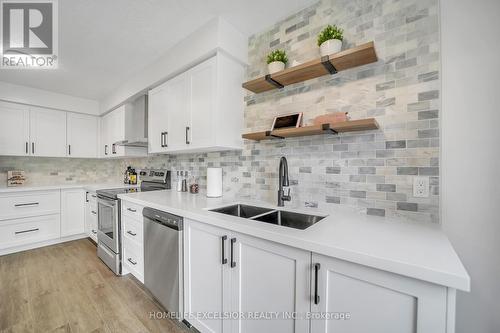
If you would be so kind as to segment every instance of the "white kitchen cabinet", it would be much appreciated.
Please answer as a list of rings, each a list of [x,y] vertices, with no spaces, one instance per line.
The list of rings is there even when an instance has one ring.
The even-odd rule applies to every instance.
[[[450,291],[445,287],[413,279],[321,255],[313,254],[312,285],[313,293],[317,298],[313,297],[312,313],[329,313],[348,314],[349,319],[311,319],[311,333],[331,333],[335,332],[352,333],[364,332],[379,333],[406,333],[453,332],[453,328],[447,326],[447,317],[453,314],[452,304],[447,303]]]
[[[61,237],[76,235],[85,233],[85,201],[86,191],[82,189],[61,189]]]
[[[130,273],[137,278],[140,282],[144,283],[144,242],[143,229],[144,227],[142,213],[143,207],[126,201],[122,201],[121,212],[122,220],[122,256],[123,274],[127,274]]]
[[[281,318],[273,320],[238,319],[233,321],[231,332],[243,333],[264,332],[286,333],[291,332],[309,332],[309,322],[306,318],[300,319],[285,318],[286,314],[306,314],[310,308],[310,268],[311,256],[310,252],[293,248],[276,243],[240,234],[234,234],[229,241],[232,248],[230,257],[231,277],[231,310],[240,313],[278,313]]]
[[[66,157],[66,112],[49,109],[34,107],[30,107],[30,127],[31,155],[34,156],[61,157]]]
[[[229,253],[228,242],[231,232],[227,230],[184,219],[184,312],[195,315],[197,313],[222,313],[230,310],[230,291],[231,269],[229,265],[228,257]],[[213,333],[230,332],[231,321],[227,320],[196,317],[188,319],[199,331]]]
[[[188,80],[190,96],[189,97],[190,104],[189,111],[189,117],[187,120],[187,143],[191,149],[199,149],[215,144],[215,140],[216,134],[213,130],[216,126],[214,117],[215,99],[217,71],[217,59],[214,57],[191,69],[188,73]]]
[[[15,219],[45,215],[56,214],[60,213],[60,190],[50,190],[48,191],[25,191],[0,193],[0,220]]]
[[[149,129],[148,134],[150,142],[149,147],[149,153],[189,152],[231,149],[241,149],[242,145],[241,135],[243,123],[243,92],[241,85],[244,70],[242,66],[222,53],[217,55],[182,73],[149,92]]]
[[[29,109],[27,106],[13,103],[0,102],[0,155],[23,156],[29,155],[30,151],[29,144]]]
[[[168,125],[169,121],[168,120],[169,113],[167,112],[168,98],[168,84],[164,84],[150,91],[148,95],[149,102],[148,119],[148,152],[155,153],[166,152],[168,147],[167,145]]]
[[[187,73],[183,73],[168,82],[167,107],[168,116],[166,144],[168,151],[173,151],[185,149],[188,143],[188,130],[190,117],[189,94],[189,77]]]
[[[89,115],[68,112],[67,115],[67,154],[69,157],[88,158],[96,158],[98,155],[97,151],[98,143],[98,126],[97,117]]]
[[[101,157],[116,157],[139,156],[147,156],[147,150],[146,146],[142,147],[128,145],[131,141],[144,140],[144,115],[145,109],[139,110],[132,104],[127,103],[101,117],[101,136],[100,147]]]
[[[47,215],[0,221],[0,250],[46,241],[56,239],[60,237],[60,214],[50,214],[52,215]],[[1,254],[9,253],[1,251]]]
[[[97,197],[95,192],[86,192],[85,215],[85,232],[93,241],[97,243],[97,227],[98,223],[97,214],[97,204],[96,199]]]
[[[42,244],[57,241],[60,237],[60,225],[61,220],[60,209],[60,190],[45,190],[43,191],[17,191],[0,193],[0,255],[6,254],[41,246]]]
[[[189,220],[185,220],[184,229],[184,277],[185,312],[192,314],[207,312],[221,313],[225,312],[252,313],[272,312],[285,313],[307,313],[310,307],[310,252],[300,250]],[[284,319],[264,320],[242,319],[227,320],[218,319],[190,318],[190,322],[201,332],[284,332],[309,332],[309,322],[305,320]]]
[[[93,116],[38,107],[30,107],[15,103],[0,102],[0,116],[3,120],[0,124],[0,155],[59,157],[97,157],[97,145],[98,137],[97,124],[97,117]]]

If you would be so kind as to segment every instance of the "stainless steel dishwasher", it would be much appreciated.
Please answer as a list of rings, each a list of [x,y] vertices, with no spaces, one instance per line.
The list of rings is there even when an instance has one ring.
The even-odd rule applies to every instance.
[[[181,314],[183,312],[182,273],[182,240],[183,218],[169,213],[147,207],[143,209],[144,225],[144,281],[146,287],[168,312]]]

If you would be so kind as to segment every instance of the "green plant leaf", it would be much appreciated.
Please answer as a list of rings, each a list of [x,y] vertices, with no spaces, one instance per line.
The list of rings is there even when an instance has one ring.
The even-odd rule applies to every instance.
[[[343,40],[343,34],[344,30],[340,28],[335,25],[329,25],[326,27],[319,33],[317,43],[319,47],[323,42],[324,42],[328,40],[335,39],[337,39],[341,41]]]
[[[288,61],[288,59],[285,51],[283,50],[275,50],[268,54],[267,59],[267,64],[272,63],[270,62],[278,61],[282,62],[286,64]]]

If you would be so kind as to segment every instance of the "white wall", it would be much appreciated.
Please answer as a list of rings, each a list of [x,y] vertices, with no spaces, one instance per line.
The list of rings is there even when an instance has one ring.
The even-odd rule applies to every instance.
[[[228,23],[220,18],[216,18],[205,25],[177,44],[168,52],[162,56],[155,62],[147,66],[132,77],[126,80],[121,86],[114,90],[112,94],[101,101],[101,113],[105,113],[115,108],[127,100],[135,96],[139,93],[143,92],[176,75],[215,54],[216,50],[223,50],[243,63],[246,63],[248,51],[247,38]]]
[[[500,127],[500,0],[441,0],[442,60],[442,164],[441,168],[442,182],[442,216],[443,226],[470,275],[472,283],[470,293],[458,293],[456,333],[467,333],[500,332]]]
[[[76,112],[97,115],[99,114],[99,102],[94,100],[86,99],[48,91],[9,83],[0,81],[0,100],[44,107]]]

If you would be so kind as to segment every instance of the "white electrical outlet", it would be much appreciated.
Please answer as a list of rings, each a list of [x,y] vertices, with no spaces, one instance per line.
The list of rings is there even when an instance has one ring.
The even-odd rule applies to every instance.
[[[413,182],[413,196],[416,197],[423,197],[421,198],[429,197],[429,178],[427,177],[414,177]]]

